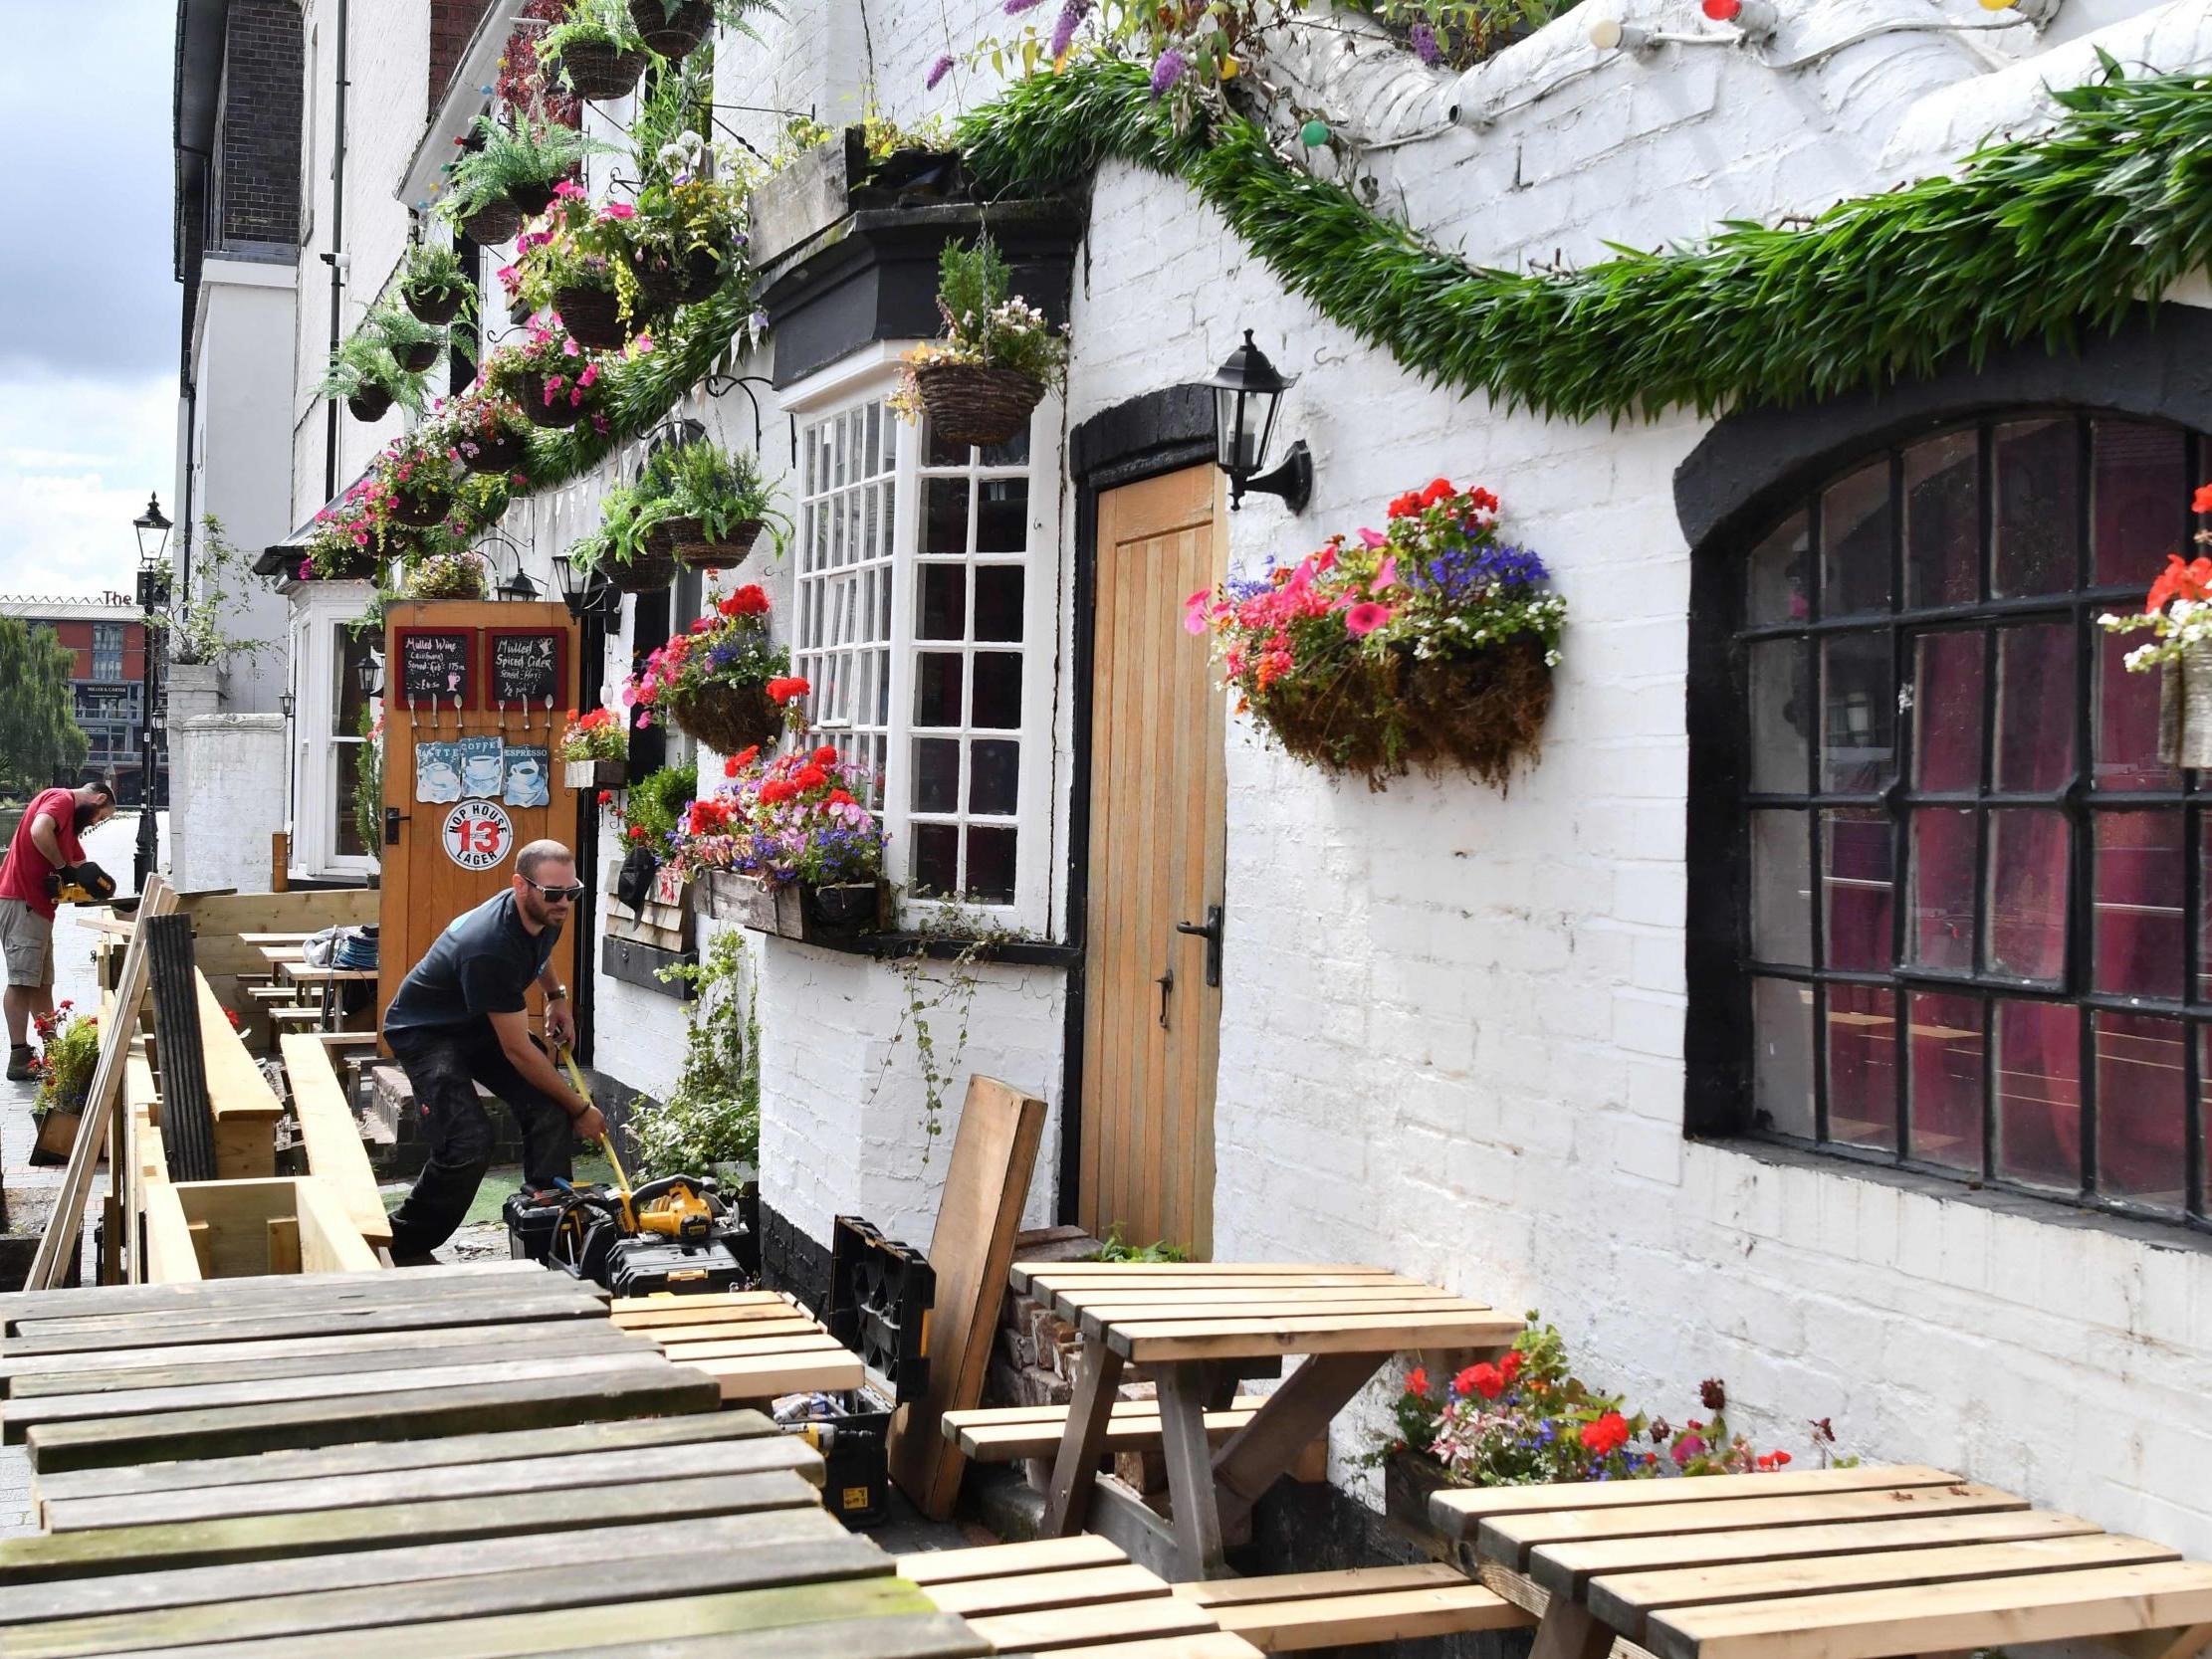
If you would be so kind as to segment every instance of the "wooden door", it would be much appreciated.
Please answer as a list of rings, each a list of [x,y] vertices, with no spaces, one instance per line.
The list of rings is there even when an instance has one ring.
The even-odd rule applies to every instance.
[[[577,693],[577,633],[563,605],[555,603],[448,601],[392,604],[385,614],[383,793],[388,824],[396,812],[397,841],[386,835],[382,856],[378,1008],[387,1007],[401,980],[451,920],[511,885],[518,848],[548,836],[574,848],[579,824],[576,793],[563,787],[561,766],[551,754]],[[556,944],[552,963],[563,983],[574,983],[573,922]],[[442,687],[458,671],[464,684],[434,699],[419,695],[435,682]],[[519,690],[525,680],[541,693],[526,704],[494,694]],[[485,761],[497,746],[500,762],[497,786]],[[543,1015],[532,995],[533,1024]],[[431,786],[418,788],[427,765]],[[575,910],[597,903],[593,892]]]
[[[1222,898],[1224,846],[1224,697],[1205,639],[1185,630],[1184,600],[1220,580],[1227,554],[1221,475],[1210,464],[1111,491],[1100,498],[1097,522],[1079,1219],[1100,1237],[1117,1222],[1133,1245],[1163,1240],[1203,1257],[1210,1253],[1215,1157],[1213,1115],[1221,992],[1208,982],[1209,940],[1177,931],[1180,923],[1204,926]]]

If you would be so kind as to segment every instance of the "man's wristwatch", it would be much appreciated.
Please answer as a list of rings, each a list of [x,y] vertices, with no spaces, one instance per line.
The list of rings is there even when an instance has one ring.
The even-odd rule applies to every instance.
[[[546,1000],[549,1004],[565,999],[569,996],[568,988],[564,985],[556,984],[553,988],[546,993]]]

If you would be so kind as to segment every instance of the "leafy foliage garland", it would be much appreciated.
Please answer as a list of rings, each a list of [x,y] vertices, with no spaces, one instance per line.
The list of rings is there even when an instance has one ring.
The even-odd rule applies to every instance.
[[[1141,65],[1099,58],[1022,80],[959,126],[970,167],[992,192],[1020,193],[1072,182],[1113,159],[1187,181],[1284,284],[1342,326],[1438,383],[1552,415],[1618,418],[1683,404],[1709,414],[1749,399],[1794,404],[1929,371],[1961,349],[1976,363],[1993,346],[2035,337],[2060,350],[2212,259],[2212,81],[2187,75],[2128,81],[2108,58],[2102,84],[2051,92],[2066,115],[2047,136],[1984,146],[1949,176],[1839,204],[1800,230],[1733,222],[1701,247],[1620,256],[1569,275],[1529,275],[1471,267],[1362,205],[1348,190],[1284,163],[1259,125],[1237,114],[1180,136]]]

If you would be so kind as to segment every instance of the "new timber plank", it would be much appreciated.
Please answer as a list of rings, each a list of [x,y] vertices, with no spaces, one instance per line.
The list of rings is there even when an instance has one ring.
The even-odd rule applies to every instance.
[[[837,1620],[787,1628],[748,1639],[741,1650],[749,1659],[971,1659],[995,1651],[968,1624],[953,1615],[934,1612],[852,1620]],[[593,1659],[729,1659],[734,1649],[727,1637],[709,1636],[594,1647]],[[1243,1659],[1243,1655],[1224,1655],[1192,1649],[1177,1659]]]
[[[973,1579],[1006,1577],[1029,1572],[1059,1571],[1080,1567],[1120,1563],[1128,1558],[1119,1546],[1098,1535],[1083,1534],[1067,1537],[954,1550],[920,1552],[899,1557],[896,1568],[903,1577],[925,1586],[957,1583]]]
[[[554,1378],[453,1386],[372,1396],[373,1408],[351,1398],[291,1401],[39,1425],[25,1437],[36,1472],[230,1455],[342,1441],[407,1440],[500,1427],[535,1428],[627,1416],[714,1410],[724,1396],[712,1381],[687,1368],[656,1360],[635,1362],[635,1370],[599,1372],[586,1379]]]
[[[755,1401],[770,1399],[783,1393],[802,1391],[832,1391],[860,1386],[864,1368],[858,1356],[845,1350],[761,1357],[670,1362],[712,1378],[722,1400]]]
[[[1961,1477],[1930,1466],[1905,1465],[1702,1477],[1695,1481],[1566,1482],[1535,1486],[1451,1489],[1432,1495],[1429,1517],[1439,1529],[1463,1537],[1480,1521],[1493,1517],[1555,1511],[1714,1502],[1745,1497],[1772,1499],[1880,1488],[1950,1485]]]
[[[1157,1597],[1167,1593],[1167,1586],[1155,1573],[1126,1561],[1121,1562],[931,1585],[928,1590],[931,1600],[944,1611],[974,1617],[1099,1605]]]
[[[1108,1341],[1115,1350],[1141,1364],[1175,1359],[1229,1358],[1262,1353],[1390,1353],[1420,1348],[1500,1348],[1510,1345],[1523,1329],[1523,1321],[1487,1312],[1223,1319],[1198,1323],[1175,1321],[1115,1324]]]
[[[1121,1280],[1209,1279],[1223,1276],[1261,1277],[1292,1280],[1305,1275],[1344,1276],[1365,1279],[1387,1279],[1395,1277],[1388,1269],[1365,1264],[1255,1264],[1232,1262],[1121,1263],[1095,1262],[1015,1262],[1009,1269],[1008,1282],[1015,1291],[1028,1294],[1034,1281],[1048,1284]]]
[[[272,1313],[192,1322],[149,1319],[94,1329],[89,1322],[67,1322],[67,1329],[56,1329],[60,1322],[33,1322],[22,1334],[7,1340],[5,1356],[100,1350],[110,1348],[276,1339],[313,1340],[328,1334],[406,1331],[470,1325],[524,1325],[540,1321],[604,1318],[602,1307],[588,1300],[533,1293],[486,1301],[462,1300],[429,1302],[416,1306],[389,1306],[280,1314]]]

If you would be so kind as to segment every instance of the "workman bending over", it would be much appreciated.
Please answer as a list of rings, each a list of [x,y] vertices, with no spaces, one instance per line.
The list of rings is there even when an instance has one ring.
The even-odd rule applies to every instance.
[[[554,840],[539,840],[520,849],[511,888],[453,921],[404,979],[384,1014],[383,1035],[405,1071],[427,1136],[429,1157],[408,1197],[391,1218],[394,1261],[424,1261],[464,1220],[490,1162],[494,1130],[473,1086],[479,1082],[513,1109],[524,1135],[526,1182],[540,1185],[571,1173],[571,1134],[593,1141],[606,1134],[602,1115],[570,1087],[529,1032],[525,996],[534,980],[546,994],[546,1037],[563,1047],[574,1039],[568,994],[548,965],[563,924],[584,893],[570,851]]]
[[[86,863],[79,835],[114,814],[114,791],[106,781],[92,780],[74,788],[52,787],[36,796],[18,824],[0,872],[0,953],[5,956],[6,988],[1,1000],[11,1046],[5,1077],[10,1081],[30,1081],[33,1055],[27,1040],[30,1018],[53,1012],[54,955],[53,931],[58,902],[49,881]]]

